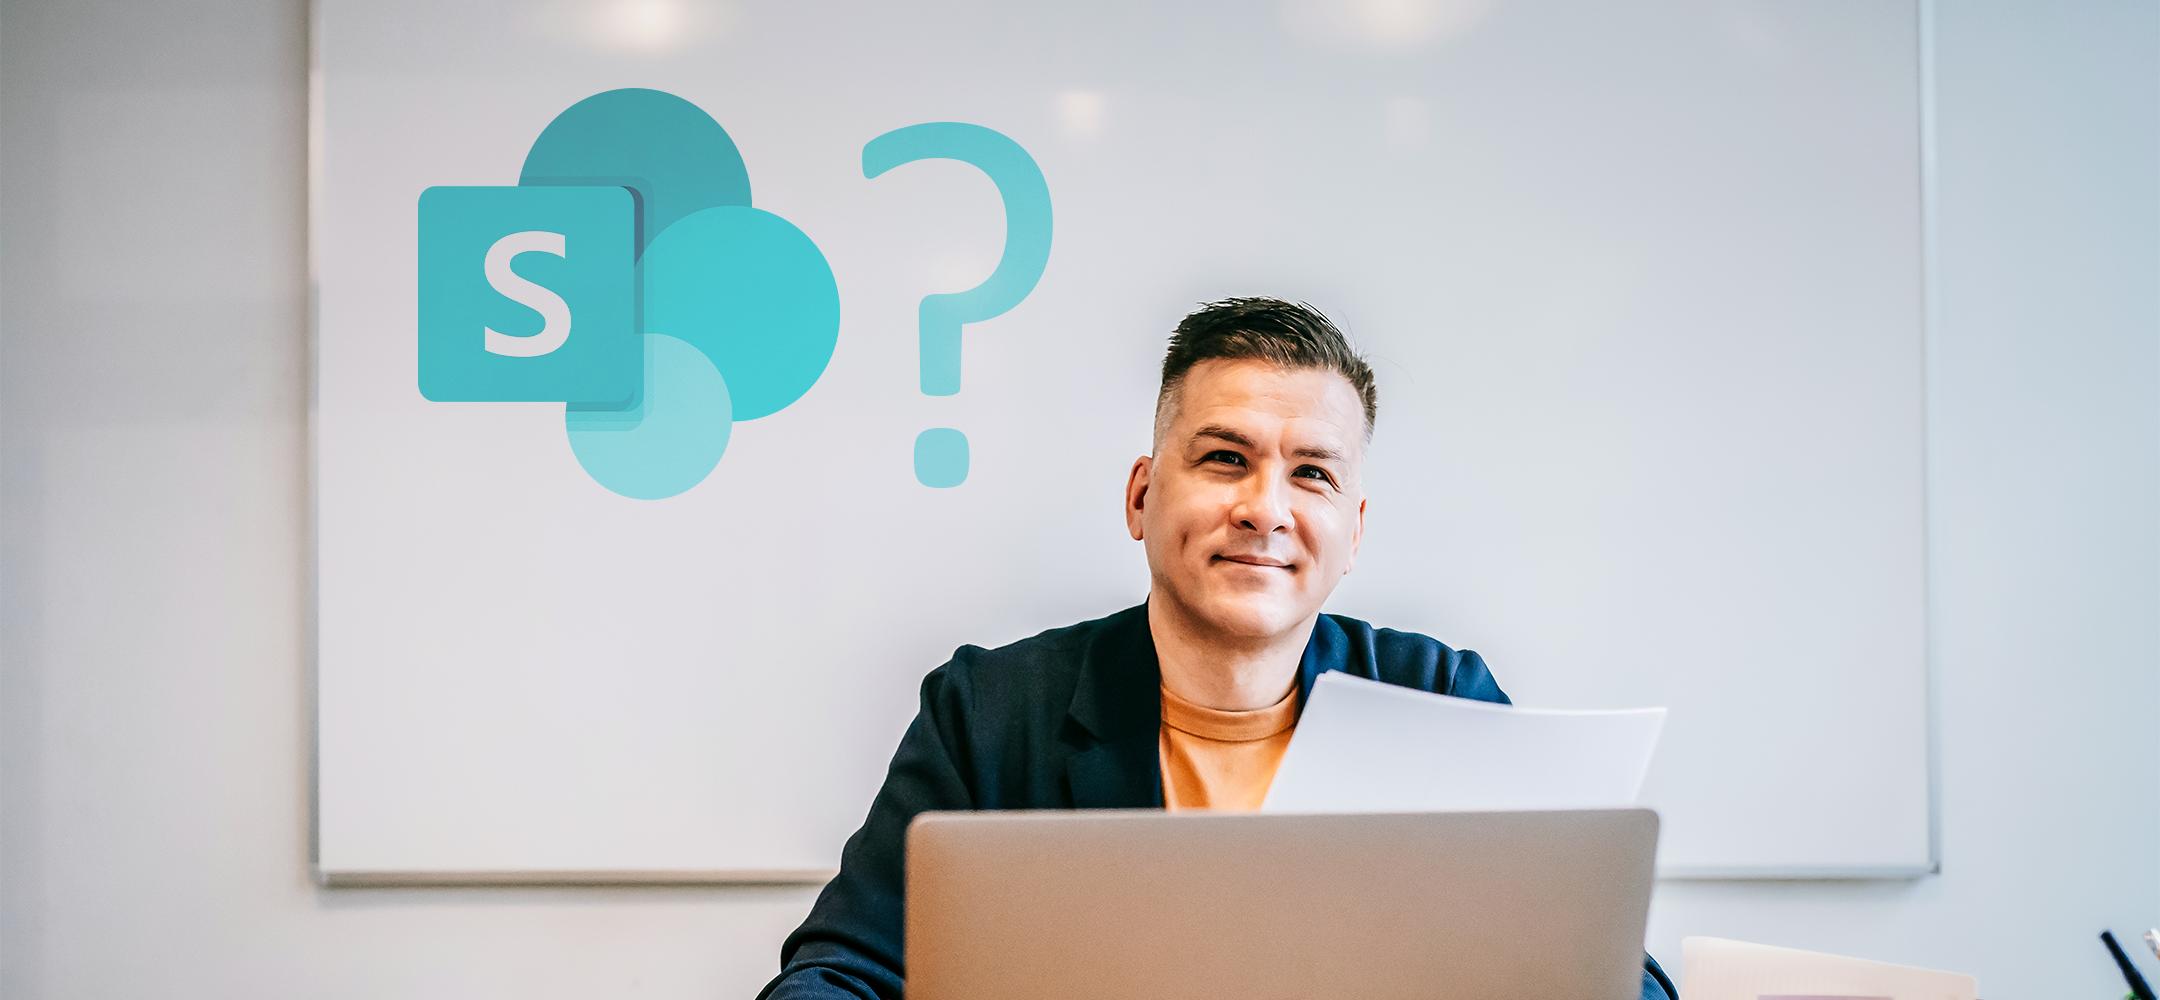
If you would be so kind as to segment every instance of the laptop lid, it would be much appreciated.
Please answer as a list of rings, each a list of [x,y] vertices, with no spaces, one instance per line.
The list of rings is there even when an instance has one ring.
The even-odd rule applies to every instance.
[[[1585,811],[1330,815],[1124,811],[924,813],[910,826],[907,851],[906,986],[910,1000],[1206,1000],[1452,998],[1463,1000],[1633,1000],[1639,995],[1644,934],[1659,819],[1649,809]]]

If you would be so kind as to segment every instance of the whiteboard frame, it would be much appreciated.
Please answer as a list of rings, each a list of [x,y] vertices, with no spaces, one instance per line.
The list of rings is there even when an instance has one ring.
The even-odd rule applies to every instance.
[[[310,0],[308,11],[307,231],[305,236],[308,310],[307,467],[308,516],[304,684],[308,768],[306,853],[311,882],[325,889],[445,887],[563,887],[820,885],[835,877],[837,869],[371,871],[324,869],[321,865],[321,770],[319,678],[320,522],[320,465],[319,418],[321,337],[320,276],[325,120],[325,80],[323,62],[323,0]],[[1917,36],[1921,302],[1921,491],[1925,759],[1928,861],[1924,865],[1806,866],[1719,866],[1659,865],[1655,878],[1673,882],[1914,881],[1942,873],[1940,670],[1936,641],[1935,550],[1931,484],[1935,442],[1929,417],[1940,328],[1936,25],[1936,0],[1915,0]]]

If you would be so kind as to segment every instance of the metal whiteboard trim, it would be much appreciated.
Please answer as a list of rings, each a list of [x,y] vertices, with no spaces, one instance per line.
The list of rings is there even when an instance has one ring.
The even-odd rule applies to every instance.
[[[1801,866],[1660,866],[1654,876],[1660,882],[1721,881],[1830,882],[1879,881],[1914,881],[1939,872],[1939,865],[1932,861],[1925,864],[1911,865]]]
[[[1923,651],[1928,848],[1927,874],[1942,874],[1942,821],[1941,672],[1936,643],[1935,521],[1932,515],[1934,444],[1930,412],[1934,395],[1934,361],[1941,335],[1939,204],[1938,98],[1936,48],[1936,0],[1917,0],[1919,104],[1922,317],[1922,437]]]
[[[325,17],[323,0],[309,0],[305,30],[308,55],[306,149],[306,383],[305,387],[306,505],[304,643],[302,688],[308,782],[306,792],[306,858],[320,885],[321,815],[320,606],[321,596],[320,519],[321,476],[320,443],[321,276],[326,125],[326,97],[323,29]]]
[[[837,875],[836,869],[663,870],[560,870],[386,871],[349,870],[326,871],[316,870],[315,883],[326,888],[589,887],[667,887],[745,885],[821,885]]]

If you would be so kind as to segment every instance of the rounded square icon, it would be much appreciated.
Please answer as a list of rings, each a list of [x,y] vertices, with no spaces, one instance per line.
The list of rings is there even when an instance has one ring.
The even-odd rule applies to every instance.
[[[644,358],[636,327],[635,268],[636,201],[623,187],[435,187],[428,188],[419,199],[418,296],[418,385],[423,396],[434,401],[534,401],[623,404],[638,394]]]

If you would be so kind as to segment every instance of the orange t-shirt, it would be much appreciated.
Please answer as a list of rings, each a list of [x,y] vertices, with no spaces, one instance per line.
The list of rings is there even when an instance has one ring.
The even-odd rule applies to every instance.
[[[1295,686],[1275,705],[1251,711],[1234,712],[1209,709],[1177,696],[1166,687],[1161,690],[1162,720],[1159,746],[1163,797],[1166,809],[1257,810],[1263,801],[1290,740],[1298,712]]]

